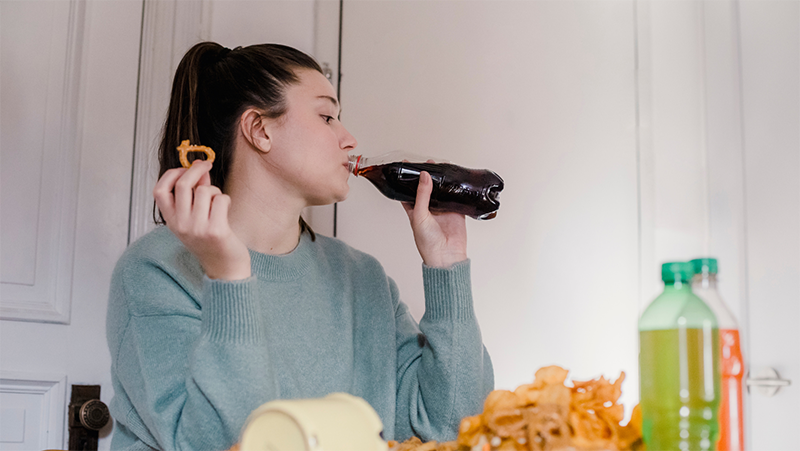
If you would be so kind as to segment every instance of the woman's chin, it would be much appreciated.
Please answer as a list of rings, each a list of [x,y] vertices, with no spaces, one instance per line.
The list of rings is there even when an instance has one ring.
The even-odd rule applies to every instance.
[[[309,206],[322,206],[331,205],[335,203],[342,202],[347,199],[350,190],[345,190],[338,193],[331,193],[327,196],[314,199],[311,199],[308,203]]]
[[[349,194],[349,185],[345,185],[344,189],[339,193],[337,194],[336,199],[334,202],[342,202],[347,199],[347,198]]]

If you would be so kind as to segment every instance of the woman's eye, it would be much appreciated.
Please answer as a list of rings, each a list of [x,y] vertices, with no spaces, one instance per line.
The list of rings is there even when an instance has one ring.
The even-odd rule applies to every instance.
[[[331,122],[334,118],[332,116],[328,116],[324,115],[322,116],[326,123],[330,124]]]

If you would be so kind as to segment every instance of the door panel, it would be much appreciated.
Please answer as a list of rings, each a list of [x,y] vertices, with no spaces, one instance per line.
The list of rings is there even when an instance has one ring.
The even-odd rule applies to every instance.
[[[77,94],[84,16],[83,1],[64,2],[2,2],[0,17],[2,21],[2,80],[0,90],[2,98],[2,160],[0,216],[2,235],[0,265],[2,298],[0,310],[4,319],[68,323],[70,315],[71,275],[73,262],[75,210],[77,202],[77,182],[80,153],[76,139],[78,100]]]
[[[6,269],[35,256],[34,285],[2,283],[3,320],[0,324],[0,395],[4,400],[24,395],[30,403],[8,413],[14,422],[24,409],[26,426],[36,424],[29,415],[37,414],[39,431],[24,431],[25,449],[66,448],[66,393],[70,384],[101,384],[103,401],[108,402],[111,396],[110,363],[105,337],[105,314],[111,270],[126,246],[142,0],[56,2],[1,2],[2,8],[2,209],[3,282],[19,280],[6,277]],[[15,289],[26,286],[32,292],[23,300],[31,306],[48,306],[53,313],[22,316],[7,313],[6,304],[18,302]],[[15,449],[19,437],[12,434],[9,442],[0,442],[0,449]],[[6,221],[17,221],[18,225],[6,228]],[[37,440],[35,447],[28,446],[28,440]],[[110,430],[108,426],[100,435],[107,436]],[[99,446],[108,449],[107,439]],[[36,78],[45,73],[45,81]],[[39,219],[32,220],[33,210]]]

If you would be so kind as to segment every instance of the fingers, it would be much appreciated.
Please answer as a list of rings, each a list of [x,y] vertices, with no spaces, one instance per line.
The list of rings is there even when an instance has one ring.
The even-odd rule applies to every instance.
[[[175,168],[167,171],[163,174],[154,187],[153,194],[157,205],[162,215],[166,218],[174,215],[175,204],[174,197],[172,193],[176,182],[187,169],[182,168]]]
[[[211,185],[210,176],[210,172],[204,172],[206,173],[203,173],[198,183],[199,186],[210,185]],[[210,171],[210,167],[209,166],[209,171]]]
[[[201,224],[205,225],[210,218],[210,211],[213,200],[217,195],[221,194],[221,191],[218,187],[210,185],[200,185],[195,188],[194,193],[194,203],[192,207],[192,219],[195,224]]]
[[[210,170],[212,165],[204,161],[197,161],[189,168],[176,168],[166,171],[157,182],[153,192],[156,203],[165,220],[175,219],[176,214],[179,218],[188,218],[192,213],[192,206],[195,201],[195,195],[194,191],[196,187],[210,187]],[[215,187],[210,191],[205,193],[203,202],[206,218],[208,214],[208,202],[220,190]]]
[[[196,161],[175,183],[174,195],[175,199],[175,212],[180,217],[189,217],[191,213],[192,209],[194,193],[194,188],[199,185],[202,177],[210,171],[212,165],[206,161],[198,162]]]
[[[231,202],[230,196],[223,194],[216,194],[211,200],[211,206],[209,216],[209,225],[210,229],[219,231],[228,227],[228,213]]]

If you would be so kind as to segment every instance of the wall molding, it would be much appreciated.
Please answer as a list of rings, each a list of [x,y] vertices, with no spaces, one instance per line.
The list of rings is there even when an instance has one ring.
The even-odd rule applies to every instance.
[[[330,69],[330,80],[335,89],[339,92],[339,76],[340,72],[339,59],[340,44],[339,40],[340,30],[341,3],[337,1],[315,1],[314,8],[314,38],[313,55],[319,64]],[[319,206],[311,206],[304,209],[302,215],[315,232],[334,237],[336,216],[334,204]]]
[[[35,276],[32,284],[3,282],[0,303],[0,319],[69,324],[78,196],[80,157],[80,145],[78,137],[83,36],[85,19],[85,0],[72,0],[68,3],[56,2],[54,14],[66,14],[68,18],[66,22],[55,22],[56,26],[51,29],[50,61],[47,90],[48,94],[45,125],[35,257]]]
[[[59,449],[65,447],[64,434],[66,423],[67,400],[66,395],[67,379],[65,375],[42,374],[35,374],[18,372],[2,371],[0,375],[0,393],[5,394],[30,395],[40,397],[42,410],[40,421],[41,428],[38,434],[38,449]]]

